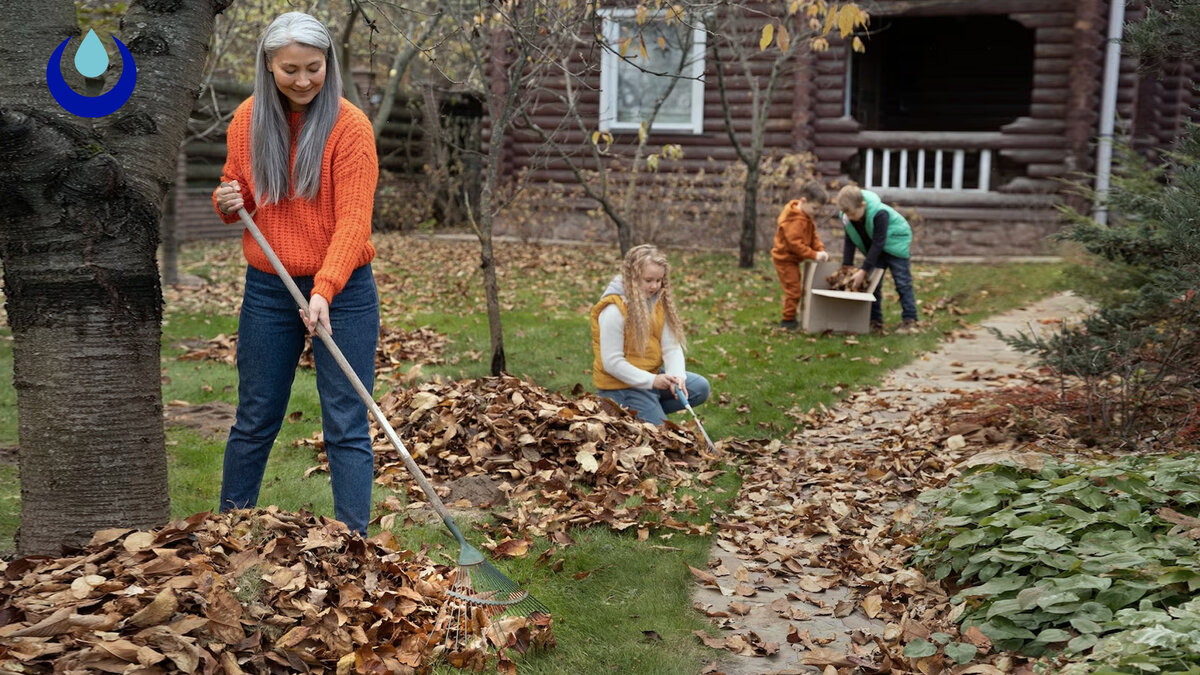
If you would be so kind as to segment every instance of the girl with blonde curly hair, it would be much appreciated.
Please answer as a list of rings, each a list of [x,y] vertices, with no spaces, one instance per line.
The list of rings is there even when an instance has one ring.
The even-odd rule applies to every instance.
[[[635,411],[641,419],[661,426],[667,414],[683,410],[682,396],[694,407],[705,401],[710,394],[710,385],[703,376],[686,371],[684,355],[685,334],[675,304],[669,280],[670,265],[665,255],[652,245],[640,245],[629,250],[623,261],[620,274],[611,281],[590,313],[593,342],[593,380],[599,394]]]

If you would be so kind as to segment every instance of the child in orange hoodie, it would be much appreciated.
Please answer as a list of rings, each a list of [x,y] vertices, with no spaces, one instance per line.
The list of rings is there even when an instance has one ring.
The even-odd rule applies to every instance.
[[[814,218],[819,209],[828,201],[828,194],[818,181],[808,181],[799,190],[799,199],[792,200],[783,208],[777,219],[778,224],[771,256],[784,291],[783,310],[781,328],[794,331],[798,326],[796,315],[802,292],[801,275],[799,265],[805,260],[827,261],[829,257],[817,233]]]

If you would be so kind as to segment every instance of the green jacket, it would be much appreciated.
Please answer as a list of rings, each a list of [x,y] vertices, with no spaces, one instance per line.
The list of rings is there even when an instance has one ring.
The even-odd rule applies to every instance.
[[[868,237],[873,237],[874,218],[881,209],[888,214],[888,227],[883,252],[898,258],[909,258],[912,235],[911,227],[905,218],[893,208],[883,203],[877,194],[868,190],[861,190],[866,206],[864,224]],[[864,254],[868,253],[870,241],[863,242],[858,231],[843,213],[842,220],[846,232],[858,250]]]

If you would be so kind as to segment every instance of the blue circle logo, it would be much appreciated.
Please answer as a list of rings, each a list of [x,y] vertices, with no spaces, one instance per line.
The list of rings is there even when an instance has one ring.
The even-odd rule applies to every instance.
[[[107,116],[122,107],[130,98],[136,83],[137,71],[131,54],[123,43],[113,36],[122,60],[122,72],[119,80],[107,93],[97,96],[85,96],[74,91],[66,82],[62,75],[61,60],[70,38],[65,39],[56,49],[48,62],[46,74],[49,91],[62,108],[78,117],[95,118]],[[76,70],[86,77],[98,77],[106,71],[109,65],[109,58],[103,45],[93,30],[89,31],[76,53],[74,61]]]

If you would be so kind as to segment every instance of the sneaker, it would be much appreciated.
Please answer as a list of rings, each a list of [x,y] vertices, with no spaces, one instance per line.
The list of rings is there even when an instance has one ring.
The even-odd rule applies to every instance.
[[[798,322],[795,318],[791,320],[783,320],[779,323],[780,328],[791,331],[796,331],[799,327]]]
[[[882,334],[884,331],[884,324],[880,321],[876,321],[872,320],[870,323],[870,333],[875,334]]]
[[[900,327],[897,328],[895,333],[904,335],[919,332],[920,329],[918,321],[911,319],[905,319]]]

